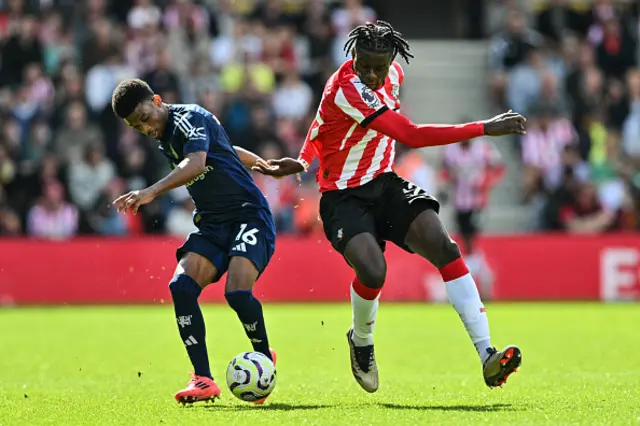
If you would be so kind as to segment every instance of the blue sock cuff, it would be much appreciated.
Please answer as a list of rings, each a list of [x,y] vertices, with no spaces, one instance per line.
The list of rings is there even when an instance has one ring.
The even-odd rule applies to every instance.
[[[233,291],[225,293],[225,298],[230,305],[233,305],[239,303],[244,303],[249,301],[253,298],[252,291],[242,290],[236,290],[238,291]]]
[[[174,276],[170,282],[169,286],[171,293],[180,292],[189,294],[198,298],[202,291],[202,289],[194,279],[189,276],[185,274],[179,274]]]
[[[233,291],[225,293],[225,297],[228,295],[252,295],[252,290],[236,290],[234,291]]]

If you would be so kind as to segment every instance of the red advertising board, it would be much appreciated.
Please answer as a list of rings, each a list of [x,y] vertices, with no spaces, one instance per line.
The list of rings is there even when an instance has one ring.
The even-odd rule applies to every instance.
[[[162,303],[170,298],[167,286],[176,264],[175,249],[182,241],[163,237],[150,237],[131,239],[81,239],[65,242],[48,242],[23,239],[0,239],[0,304]],[[602,236],[525,235],[484,237],[480,243],[494,277],[487,292],[493,300],[640,300],[640,234],[619,234]],[[309,302],[346,301],[353,273],[344,261],[323,238],[311,237],[300,238],[284,237],[279,239],[273,260],[257,284],[255,292],[266,302]],[[383,298],[392,301],[446,301],[446,294],[437,270],[417,256],[408,254],[390,246],[386,255],[389,266]],[[218,283],[203,293],[202,300],[214,302],[223,301],[223,283]]]

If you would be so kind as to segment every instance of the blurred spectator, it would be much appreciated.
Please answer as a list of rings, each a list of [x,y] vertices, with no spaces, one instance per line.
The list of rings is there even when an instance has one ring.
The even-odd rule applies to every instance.
[[[181,85],[182,101],[186,103],[203,103],[200,98],[209,94],[216,96],[220,88],[219,75],[215,72],[211,63],[205,58],[195,57],[193,61],[188,77]],[[208,109],[215,114],[219,109]]]
[[[494,98],[498,103],[502,103],[508,80],[508,74],[515,66],[522,64],[528,57],[529,69],[534,70],[542,66],[543,59],[537,50],[541,43],[541,36],[536,32],[528,27],[524,14],[519,9],[510,9],[507,14],[504,31],[493,37],[490,48],[489,64],[493,73],[491,83]],[[527,80],[531,80],[535,77],[531,76]],[[531,49],[536,53],[530,54]]]
[[[0,237],[20,236],[22,233],[22,227],[20,219],[17,213],[9,208],[0,206]]]
[[[637,64],[636,42],[631,37],[621,26],[621,22],[613,17],[605,22],[603,32],[602,39],[596,48],[598,64],[607,77],[615,77],[619,78],[623,77],[627,70]]]
[[[203,6],[197,4],[191,0],[175,0],[166,8],[163,21],[165,26],[170,30],[174,30],[191,26],[198,32],[208,30],[209,20],[209,15]]]
[[[30,209],[28,216],[28,234],[34,237],[48,239],[66,239],[75,235],[77,231],[79,216],[76,207],[68,203],[64,199],[64,188],[58,181],[51,181],[44,184],[43,195],[39,201]]]
[[[566,109],[566,101],[564,96],[563,87],[559,86],[557,79],[561,77],[559,70],[554,70],[551,66],[549,58],[545,57],[543,50],[532,48],[527,53],[525,62],[513,67],[508,77],[507,90],[507,103],[509,108],[526,115],[530,113],[533,106],[538,103],[545,101],[556,104],[559,109]]]
[[[124,183],[122,179],[116,178],[107,183],[99,195],[91,211],[88,212],[87,217],[88,225],[92,231],[102,235],[124,235],[128,233],[129,224],[128,220],[133,216],[119,214],[113,206],[112,201],[121,195],[126,192]]]
[[[157,66],[156,62],[158,53],[166,42],[166,39],[160,31],[158,25],[153,23],[148,24],[132,31],[132,36],[128,41],[126,51],[127,64],[139,75],[144,75],[154,70]]]
[[[252,16],[253,19],[264,23],[267,27],[272,28],[288,24],[291,20],[283,10],[283,0],[266,0],[258,4]]]
[[[168,234],[180,237],[184,237],[190,233],[196,231],[197,229],[193,222],[193,212],[196,206],[186,190],[179,190],[172,193],[175,202],[174,206],[170,211],[167,217],[166,227]]]
[[[549,0],[547,7],[540,12],[536,18],[536,25],[539,32],[544,36],[556,43],[560,43],[570,32],[577,33],[582,35],[586,34],[589,23],[589,17],[583,13],[573,8],[570,0]]]
[[[67,109],[67,113],[66,122],[58,132],[54,142],[54,149],[57,155],[63,163],[70,164],[81,161],[88,145],[97,141],[102,141],[102,137],[98,128],[94,125],[89,123],[86,110],[83,104],[74,101]]]
[[[277,135],[273,125],[274,120],[268,105],[263,105],[259,104],[254,106],[251,110],[251,116],[249,126],[236,133],[231,135],[234,143],[244,148],[253,152],[258,152],[263,141],[271,141],[278,144],[283,151],[284,145]]]
[[[631,162],[640,168],[640,70],[635,70],[629,73],[627,81],[629,92],[629,97],[630,113],[626,118],[623,125],[623,152],[629,157]]]
[[[303,26],[307,36],[309,45],[309,65],[306,71],[307,79],[315,95],[314,104],[319,102],[326,80],[333,71],[333,63],[330,59],[332,44],[332,30],[329,12],[327,8],[326,3],[322,0],[310,0],[307,4],[307,16]]]
[[[69,187],[69,191],[71,199],[80,210],[86,212],[95,205],[100,195],[105,189],[108,184],[115,177],[115,171],[113,166],[108,160],[104,158],[104,150],[101,144],[97,143],[92,143],[86,147],[85,154],[83,160],[70,165],[68,173]]]
[[[559,212],[559,220],[562,228],[572,233],[595,233],[604,231],[615,225],[616,216],[615,214],[602,208],[600,202],[598,201],[596,189],[593,185],[588,183],[579,187],[571,203],[564,205]]]
[[[588,43],[583,43],[580,47],[578,57],[576,63],[572,64],[572,68],[567,75],[565,85],[568,95],[571,100],[572,112],[572,118],[575,124],[581,125],[587,111],[594,106],[601,104],[604,91],[604,86],[602,73],[597,67],[595,60],[595,55],[592,47]]]
[[[122,55],[118,52],[111,52],[103,61],[89,69],[86,75],[85,84],[86,101],[91,111],[92,115],[96,115],[103,111],[106,106],[110,108],[111,98],[113,91],[119,82],[125,79],[132,78],[137,75],[135,69],[124,62]]]
[[[294,70],[289,70],[286,74],[281,84],[274,93],[273,98],[273,106],[276,116],[280,118],[288,118],[301,120],[307,116],[310,110],[313,99],[313,94],[308,85],[301,80],[298,72]]]
[[[249,22],[239,18],[235,23],[231,34],[223,34],[216,38],[211,45],[211,58],[213,66],[218,69],[229,63],[237,60],[247,54],[253,57],[259,57],[262,52],[262,40],[256,34],[256,30],[252,30]]]
[[[118,42],[114,34],[113,25],[108,19],[101,18],[94,22],[89,36],[82,46],[82,55],[81,60],[83,71],[86,72],[95,66],[99,64],[106,58],[110,58],[120,53]]]
[[[345,62],[348,55],[350,58],[350,52],[344,52],[343,47],[350,31],[354,28],[367,22],[375,22],[377,17],[375,11],[369,7],[363,5],[363,0],[345,0],[342,6],[333,11],[331,18],[335,39],[333,43],[332,56],[334,64],[338,66]]]
[[[127,22],[130,28],[134,30],[138,30],[148,26],[158,26],[162,18],[162,13],[159,7],[154,4],[151,0],[135,0],[133,8],[129,12],[127,16]]]
[[[0,143],[0,184],[5,187],[9,185],[13,182],[15,178],[17,173],[17,169],[16,165],[10,156],[5,146]]]
[[[23,145],[20,157],[21,167],[22,173],[30,174],[40,165],[44,156],[51,149],[52,131],[45,121],[40,119],[35,121],[31,125],[30,132]]]
[[[242,89],[248,87],[262,94],[267,94],[273,91],[275,84],[275,79],[274,70],[264,63],[251,59],[250,54],[245,54],[240,62],[232,62],[223,67],[221,71],[221,87],[223,92],[230,95],[236,94]]]
[[[170,92],[179,93],[179,79],[175,72],[173,72],[172,62],[169,50],[163,49],[158,52],[156,59],[155,67],[149,72],[142,77],[147,82],[153,91],[162,95],[163,93]]]
[[[0,60],[2,64],[0,71],[0,85],[14,87],[22,83],[25,70],[28,64],[37,63],[42,63],[43,59],[43,47],[37,37],[38,24],[35,18],[31,16],[24,16],[21,20],[17,33],[10,36],[0,49]]]
[[[294,31],[293,27],[285,26],[281,26],[266,33],[263,39],[263,48],[261,52],[260,59],[266,65],[273,70],[274,74],[279,77],[283,76],[298,65],[294,43]]]
[[[167,10],[165,17],[165,24],[168,28],[166,49],[168,49],[174,65],[175,71],[179,76],[184,77],[188,73],[190,65],[195,57],[208,57],[210,53],[212,41],[208,36],[208,20],[206,12],[199,6],[194,4],[189,0],[179,0],[177,5]]]
[[[539,105],[532,116],[526,135],[522,140],[522,152],[525,168],[523,172],[524,182],[524,192],[525,200],[530,200],[541,192],[555,189],[558,184],[557,168],[562,165],[562,152],[567,145],[576,141],[576,132],[569,120],[557,117],[555,107],[548,105]]]
[[[43,65],[46,74],[51,75],[55,75],[59,70],[62,63],[69,60],[76,60],[76,49],[71,31],[64,26],[64,20],[62,14],[57,11],[51,11],[45,19],[41,28],[40,35],[44,50]]]
[[[486,33],[490,35],[498,33],[504,30],[508,15],[512,10],[516,10],[520,12],[524,18],[527,25],[531,24],[532,18],[531,14],[532,4],[531,0],[488,0],[484,2],[485,10],[484,14],[485,20],[484,24]]]

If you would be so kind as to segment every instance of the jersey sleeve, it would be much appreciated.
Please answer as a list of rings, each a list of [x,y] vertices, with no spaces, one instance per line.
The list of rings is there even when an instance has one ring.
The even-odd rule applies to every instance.
[[[315,157],[319,157],[320,151],[320,144],[317,138],[320,128],[324,124],[319,111],[309,129],[303,145],[299,154],[298,159],[303,162],[305,169],[309,167]]]
[[[185,155],[196,152],[208,151],[209,149],[210,143],[215,141],[210,133],[206,117],[195,113],[189,113],[177,119],[176,126],[183,135],[185,139],[183,150],[183,155]]]
[[[340,85],[336,93],[334,101],[337,107],[347,115],[357,121],[362,127],[366,127],[377,117],[389,109],[375,92],[365,85],[357,78],[354,78]]]

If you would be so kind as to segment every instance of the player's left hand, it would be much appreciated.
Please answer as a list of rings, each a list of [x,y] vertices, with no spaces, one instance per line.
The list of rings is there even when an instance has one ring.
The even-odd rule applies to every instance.
[[[149,203],[155,199],[155,195],[152,191],[147,188],[147,189],[132,191],[117,198],[113,203],[115,205],[118,212],[122,212],[126,214],[130,209],[134,215],[136,215],[140,206]]]
[[[492,136],[500,136],[513,134],[518,135],[526,135],[526,129],[525,125],[526,121],[525,117],[510,110],[508,112],[496,116],[490,119],[483,121],[485,130],[485,135]]]
[[[286,157],[288,158],[276,159],[272,159],[267,161],[261,160],[257,161],[256,165],[251,169],[262,174],[270,176],[279,179],[291,175],[300,173],[305,171],[305,166],[299,161],[295,159]],[[300,181],[299,175],[298,180]]]

